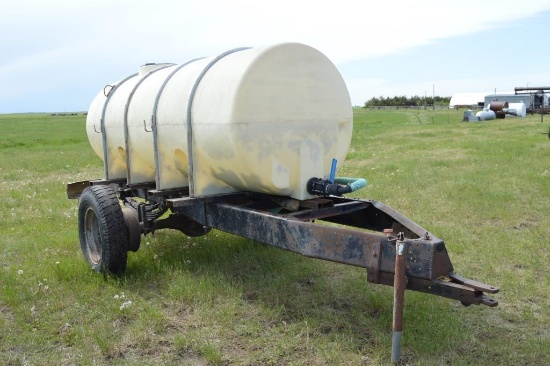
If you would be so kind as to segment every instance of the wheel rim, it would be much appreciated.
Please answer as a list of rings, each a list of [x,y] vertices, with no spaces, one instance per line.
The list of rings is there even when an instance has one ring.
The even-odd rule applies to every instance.
[[[102,254],[102,249],[100,239],[100,234],[99,225],[96,214],[92,208],[88,208],[85,213],[84,222],[85,244],[88,257],[93,264],[96,265],[100,263]]]

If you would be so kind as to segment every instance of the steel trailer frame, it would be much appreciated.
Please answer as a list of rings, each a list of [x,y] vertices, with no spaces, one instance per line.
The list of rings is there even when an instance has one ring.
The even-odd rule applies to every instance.
[[[498,305],[498,301],[485,295],[498,293],[499,288],[462,277],[455,273],[443,241],[399,212],[377,201],[328,196],[301,201],[290,198],[250,192],[241,192],[196,198],[190,197],[188,189],[158,191],[154,189],[154,184],[130,186],[126,184],[126,179],[112,180],[99,180],[70,183],[67,187],[68,198],[77,199],[87,187],[96,185],[111,186],[123,206],[132,210],[135,215],[124,216],[127,229],[133,232],[134,244],[129,244],[129,250],[135,251],[139,250],[139,237],[163,228],[177,229],[190,236],[205,235],[213,228],[306,256],[361,267],[367,269],[367,281],[376,284],[394,285],[397,237],[393,233],[402,233],[404,247],[406,254],[405,261],[406,289],[459,300],[463,305],[482,304],[493,307]]]

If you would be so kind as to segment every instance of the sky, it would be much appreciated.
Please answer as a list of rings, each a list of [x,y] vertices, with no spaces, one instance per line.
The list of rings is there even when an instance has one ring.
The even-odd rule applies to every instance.
[[[329,57],[341,73],[349,90],[352,104],[361,106],[372,97],[402,95],[431,95],[450,96],[459,92],[512,92],[515,86],[550,86],[550,1],[528,0],[437,0],[395,1],[342,0],[337,2],[302,0],[263,1],[259,0],[158,0],[152,1],[130,0],[4,0],[0,12],[0,114],[36,112],[71,112],[86,111],[93,98],[106,85],[136,72],[140,65],[150,62],[182,63],[198,57],[213,56],[237,47],[261,47],[283,42],[300,42],[314,47]]]

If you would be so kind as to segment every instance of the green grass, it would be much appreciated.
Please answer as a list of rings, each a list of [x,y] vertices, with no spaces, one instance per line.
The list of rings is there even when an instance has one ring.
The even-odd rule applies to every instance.
[[[80,253],[76,219],[77,201],[65,199],[66,182],[103,177],[103,166],[88,144],[84,126],[85,116],[0,115],[0,364],[17,365],[99,364],[256,365],[385,365],[390,363],[393,288],[369,284],[362,269],[306,258],[214,230],[206,237],[190,239],[169,229],[143,238],[141,250],[129,255],[127,274],[123,279],[105,278],[90,271]],[[401,211],[422,226],[444,239],[457,273],[500,287],[499,307],[461,306],[458,302],[408,291],[405,299],[403,365],[550,365],[550,272],[548,248],[550,233],[550,141],[541,133],[548,131],[548,122],[540,123],[540,116],[475,123],[461,123],[462,111],[373,111],[356,108],[352,146],[339,175],[365,177],[370,185],[356,196],[379,200]]]

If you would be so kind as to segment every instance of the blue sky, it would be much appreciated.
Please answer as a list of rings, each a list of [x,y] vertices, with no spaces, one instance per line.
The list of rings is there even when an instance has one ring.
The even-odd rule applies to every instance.
[[[330,3],[308,0],[280,0],[276,3],[248,0],[157,1],[123,0],[70,1],[66,0],[6,0],[0,14],[0,113],[86,111],[93,98],[105,85],[135,72],[145,62],[167,62],[182,63],[197,57],[214,56],[229,49],[242,46],[262,46],[289,41],[305,43],[318,49],[333,61],[344,77],[354,105],[361,105],[373,96],[414,95],[431,95],[434,86],[436,95],[451,95],[457,92],[507,92],[518,86],[550,86],[550,36],[547,28],[550,23],[550,2],[535,0],[516,1],[502,0],[430,0],[379,2],[349,1]]]
[[[550,36],[548,32],[550,24],[550,12],[546,11],[533,16],[504,23],[497,28],[441,39],[425,46],[420,46],[404,49],[395,54],[390,54],[358,61],[339,64],[339,69],[348,82],[348,87],[356,99],[352,99],[356,105],[373,96],[414,95],[431,95],[435,88],[435,95],[448,96],[460,92],[513,93],[514,87],[529,86],[550,86]],[[367,87],[369,77],[376,87]]]

